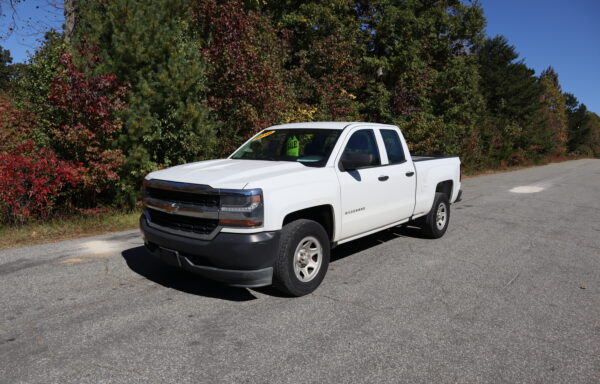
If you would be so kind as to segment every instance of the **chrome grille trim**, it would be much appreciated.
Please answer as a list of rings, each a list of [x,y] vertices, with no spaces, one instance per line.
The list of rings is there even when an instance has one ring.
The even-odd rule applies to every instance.
[[[218,219],[219,213],[219,209],[214,207],[209,207],[205,206],[173,202],[158,199],[146,196],[142,200],[143,205],[147,208],[155,209],[155,210],[171,214],[175,214],[199,218],[214,219]]]

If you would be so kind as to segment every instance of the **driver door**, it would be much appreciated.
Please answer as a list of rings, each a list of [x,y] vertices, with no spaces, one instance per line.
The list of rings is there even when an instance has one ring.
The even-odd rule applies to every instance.
[[[388,207],[388,196],[380,178],[382,161],[379,141],[374,130],[365,128],[356,128],[348,137],[341,156],[336,165],[336,171],[340,185],[341,193],[341,230],[340,241],[372,230],[385,225],[386,211]],[[371,158],[370,164],[355,170],[348,171],[340,169],[339,162],[345,155],[356,151]]]

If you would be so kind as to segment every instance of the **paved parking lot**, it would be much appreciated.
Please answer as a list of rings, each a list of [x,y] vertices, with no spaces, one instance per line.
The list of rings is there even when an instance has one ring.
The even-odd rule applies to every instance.
[[[441,240],[422,239],[412,228],[395,228],[337,248],[325,282],[314,294],[296,299],[282,297],[270,289],[249,290],[225,287],[164,266],[146,255],[138,231],[0,251],[0,383],[168,382],[179,383],[294,383],[473,382],[600,383],[600,160],[580,160],[518,171],[463,180],[464,201],[453,206],[450,228]]]

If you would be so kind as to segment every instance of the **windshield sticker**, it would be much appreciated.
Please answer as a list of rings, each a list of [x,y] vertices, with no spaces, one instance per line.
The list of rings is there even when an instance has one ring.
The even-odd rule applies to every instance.
[[[276,131],[272,130],[274,131],[269,131],[264,133],[260,135],[253,139],[255,140],[252,141],[256,141],[268,136],[276,132]]]
[[[291,156],[298,157],[299,155],[299,142],[295,135],[293,136],[288,139],[287,144],[287,156]]]

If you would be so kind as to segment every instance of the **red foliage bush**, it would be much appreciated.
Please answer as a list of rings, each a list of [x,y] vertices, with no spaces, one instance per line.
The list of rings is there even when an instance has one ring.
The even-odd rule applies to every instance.
[[[52,209],[61,192],[65,186],[75,187],[79,182],[79,170],[76,165],[57,159],[54,153],[46,148],[36,148],[32,141],[27,141],[9,152],[5,151],[0,153],[0,214],[5,221],[16,222],[23,222],[32,217],[41,217],[47,215]]]
[[[31,136],[35,122],[35,117],[31,112],[19,110],[13,107],[13,106],[6,96],[0,95],[0,151],[4,152],[12,150],[19,146]]]
[[[128,87],[118,82],[113,74],[95,76],[78,70],[70,54],[64,52],[60,58],[62,72],[58,74],[52,86],[49,97],[50,102],[56,109],[55,119],[58,123],[51,134],[58,152],[63,158],[83,163],[83,169],[81,174],[83,191],[87,204],[94,205],[96,195],[109,189],[119,178],[119,171],[124,161],[123,155],[119,149],[115,149],[113,144],[122,127],[121,121],[118,117],[118,112],[126,109],[125,98],[128,92]],[[82,56],[89,58],[88,65],[93,66],[98,58],[83,51]]]
[[[59,160],[51,149],[38,147],[29,139],[33,134],[36,121],[35,117],[31,112],[18,110],[5,96],[0,95],[0,221],[22,222],[32,217],[39,217],[49,214],[60,194],[64,192],[64,187],[75,187],[79,182],[79,165]]]

